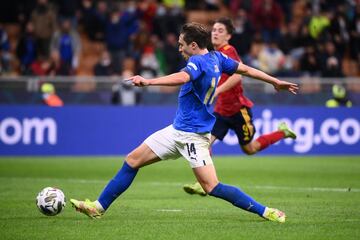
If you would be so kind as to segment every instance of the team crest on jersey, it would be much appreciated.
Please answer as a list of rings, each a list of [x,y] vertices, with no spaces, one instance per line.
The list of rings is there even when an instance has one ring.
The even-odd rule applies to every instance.
[[[194,63],[190,62],[188,63],[188,67],[192,67],[195,71],[198,69],[196,65]]]
[[[215,73],[220,72],[219,69],[218,65],[215,65],[214,68],[214,72],[217,72]]]
[[[225,45],[227,46],[223,47],[224,50],[228,50],[230,47],[230,45]]]

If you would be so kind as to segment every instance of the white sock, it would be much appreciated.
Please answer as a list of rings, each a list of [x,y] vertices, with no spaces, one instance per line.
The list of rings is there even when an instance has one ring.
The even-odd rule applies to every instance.
[[[269,208],[267,207],[265,207],[264,213],[262,215],[264,218]]]
[[[95,204],[97,209],[102,213],[106,212],[105,211],[104,209],[98,200],[94,201],[94,203]]]

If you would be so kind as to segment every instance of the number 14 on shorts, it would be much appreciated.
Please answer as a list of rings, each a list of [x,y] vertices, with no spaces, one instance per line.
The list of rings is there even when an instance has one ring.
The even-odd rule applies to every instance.
[[[192,160],[196,160],[197,158],[195,144],[193,143],[186,143],[187,151],[189,156]]]

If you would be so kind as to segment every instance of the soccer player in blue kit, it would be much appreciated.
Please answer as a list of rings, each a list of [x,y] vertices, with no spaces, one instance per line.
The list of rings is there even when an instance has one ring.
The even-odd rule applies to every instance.
[[[178,42],[179,46],[179,51],[187,61],[186,67],[179,72],[162,77],[151,79],[145,79],[138,75],[129,79],[133,84],[140,87],[154,85],[173,86],[182,85],[179,94],[179,103],[174,122],[167,127],[152,134],[127,156],[121,169],[109,182],[95,202],[88,200],[82,201],[71,199],[70,201],[76,210],[92,218],[100,218],[113,202],[117,198],[131,185],[138,171],[142,167],[162,160],[175,159],[183,156],[189,163],[198,181],[202,187],[209,195],[225,200],[242,209],[256,214],[268,220],[282,223],[285,222],[285,215],[282,211],[262,205],[236,187],[224,184],[218,180],[209,150],[210,145],[211,131],[215,122],[215,118],[210,108],[214,95],[215,89],[221,76],[222,72],[229,74],[238,73],[272,84],[276,90],[286,90],[296,95],[298,88],[297,84],[281,81],[260,71],[233,60],[220,52],[207,50],[210,40],[210,33],[203,25],[196,23],[187,23],[182,27]]]

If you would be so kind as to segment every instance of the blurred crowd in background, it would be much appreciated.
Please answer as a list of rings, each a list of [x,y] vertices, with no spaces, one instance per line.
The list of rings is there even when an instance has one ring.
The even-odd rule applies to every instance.
[[[243,0],[141,0],[137,1],[75,0],[20,0],[1,2],[0,19],[0,75],[61,76],[86,75],[127,77],[138,73],[146,77],[152,77],[176,72],[185,65],[178,52],[177,39],[182,23],[194,21],[204,23],[210,27],[215,19],[222,16],[228,16],[232,18],[236,30],[230,42],[235,46],[244,63],[280,77],[292,77],[307,76],[330,77],[360,76],[360,0]]]

